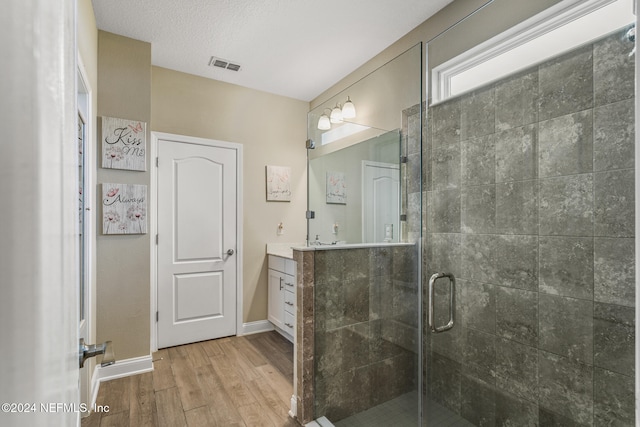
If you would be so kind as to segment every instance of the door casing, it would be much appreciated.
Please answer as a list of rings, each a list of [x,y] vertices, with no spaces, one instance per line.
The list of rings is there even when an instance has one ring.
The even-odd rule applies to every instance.
[[[78,57],[78,110],[83,116],[85,123],[85,143],[83,155],[85,159],[84,174],[84,194],[85,202],[88,207],[83,216],[84,224],[84,231],[87,236],[84,247],[84,266],[83,270],[85,283],[84,300],[85,317],[81,322],[78,335],[88,343],[95,343],[95,321],[94,317],[96,273],[95,269],[96,255],[95,247],[96,243],[95,216],[93,209],[96,205],[95,200],[94,182],[96,164],[94,154],[95,148],[93,112],[92,113],[93,92],[84,65],[79,55]],[[95,374],[96,359],[92,358],[85,364],[85,374],[81,374],[81,383],[80,392],[81,402],[91,406],[96,402],[99,384]]]
[[[152,235],[150,241],[151,249],[150,272],[151,296],[150,307],[151,353],[158,350],[156,313],[157,309],[158,282],[157,271],[157,248],[155,236],[158,232],[158,213],[157,209],[158,193],[158,173],[156,160],[157,158],[159,141],[164,140],[232,149],[236,150],[237,156],[237,207],[236,212],[237,234],[236,239],[237,243],[235,256],[237,257],[236,270],[237,285],[236,290],[236,335],[241,335],[243,328],[243,206],[243,145],[236,143],[195,137],[159,132],[151,132],[151,142],[150,153],[152,162],[149,201],[149,224]]]

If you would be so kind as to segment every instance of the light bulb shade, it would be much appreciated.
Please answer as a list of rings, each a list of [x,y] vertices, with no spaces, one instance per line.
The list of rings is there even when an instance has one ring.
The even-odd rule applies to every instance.
[[[348,99],[345,103],[342,108],[342,115],[343,119],[348,119],[355,118],[356,116],[356,112],[354,104],[352,103],[350,99]]]
[[[330,116],[330,119],[331,123],[341,123],[343,120],[342,112],[338,105],[332,109]]]
[[[330,119],[329,118],[326,114],[322,114],[319,119],[318,121],[318,125],[317,126],[319,130],[329,130],[331,127]]]

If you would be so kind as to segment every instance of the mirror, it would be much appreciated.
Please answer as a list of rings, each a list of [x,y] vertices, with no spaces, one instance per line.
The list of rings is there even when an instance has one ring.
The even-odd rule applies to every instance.
[[[381,66],[352,85],[308,112],[308,210],[315,214],[308,221],[308,244],[322,246],[328,245],[406,242],[420,233],[420,217],[401,220],[401,213],[407,210],[407,205],[421,197],[420,183],[413,178],[419,177],[421,129],[420,122],[422,99],[422,45],[418,44]],[[345,111],[345,104],[351,103],[356,110],[339,120],[330,120],[334,109]],[[400,162],[401,156],[409,159],[409,164]]]
[[[388,132],[347,147],[309,160],[309,205],[316,207],[315,218],[309,221],[309,244],[315,245],[355,243],[387,243],[399,241],[400,187],[400,132],[396,130]]]

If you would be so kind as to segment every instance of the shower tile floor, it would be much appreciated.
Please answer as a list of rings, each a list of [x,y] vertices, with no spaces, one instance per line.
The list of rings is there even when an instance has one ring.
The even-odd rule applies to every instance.
[[[377,426],[384,427],[392,426],[397,427],[415,427],[417,424],[417,403],[416,392],[406,394],[377,406],[334,423],[335,427],[373,427]],[[435,426],[440,427],[474,427],[474,425],[440,405],[432,401],[428,401],[425,409],[427,421],[425,425],[429,427]]]

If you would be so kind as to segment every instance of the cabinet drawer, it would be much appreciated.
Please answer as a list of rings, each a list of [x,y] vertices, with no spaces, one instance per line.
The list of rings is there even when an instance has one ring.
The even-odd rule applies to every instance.
[[[285,291],[284,296],[284,310],[290,313],[295,315],[295,295],[294,293],[289,291]]]
[[[288,275],[284,275],[283,286],[284,284],[284,289],[285,289],[291,292],[295,292],[295,277],[287,274]]]
[[[289,275],[295,276],[296,274],[296,263],[294,260],[290,259],[284,259],[285,263],[284,268],[284,272]]]
[[[286,311],[285,310],[284,317],[284,330],[293,336],[295,332],[295,319],[294,315]]]
[[[281,257],[270,255],[268,257],[268,268],[276,270],[281,272],[285,272],[285,259]]]

